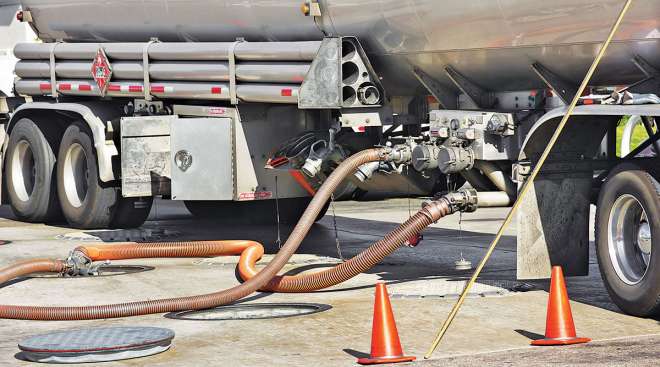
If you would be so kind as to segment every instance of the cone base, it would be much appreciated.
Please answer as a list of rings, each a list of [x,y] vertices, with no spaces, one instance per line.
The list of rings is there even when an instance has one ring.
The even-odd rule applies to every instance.
[[[538,346],[546,346],[569,345],[587,343],[591,341],[591,338],[572,337],[568,338],[549,338],[531,341],[531,345]]]
[[[416,360],[416,357],[412,356],[404,356],[400,357],[387,357],[365,358],[361,358],[357,360],[357,363],[364,365],[371,365],[380,364],[395,363],[410,362]]]

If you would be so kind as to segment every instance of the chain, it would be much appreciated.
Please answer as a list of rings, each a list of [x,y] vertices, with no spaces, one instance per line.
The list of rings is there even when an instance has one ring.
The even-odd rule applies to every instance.
[[[275,175],[275,193],[276,211],[277,233],[277,238],[276,243],[279,249],[281,249],[282,244],[281,237],[281,232],[280,211],[279,202],[278,181],[278,177],[279,176]]]
[[[407,191],[408,209],[409,219],[412,218],[412,212],[411,193],[410,177],[409,172],[409,165],[406,165],[406,172],[407,180],[406,178],[407,186]]]
[[[459,214],[459,241],[462,241],[463,237],[462,230],[463,212],[464,211],[460,211]]]
[[[332,212],[333,223],[335,239],[338,256],[341,260],[343,262],[347,261],[344,259],[341,248],[339,239],[337,222],[336,217],[334,201],[335,202],[334,194],[332,194],[330,200],[330,204]]]

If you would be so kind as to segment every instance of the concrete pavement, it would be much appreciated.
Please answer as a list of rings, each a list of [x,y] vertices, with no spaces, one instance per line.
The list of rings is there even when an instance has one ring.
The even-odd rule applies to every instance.
[[[374,269],[332,289],[310,294],[257,294],[244,301],[251,303],[300,302],[329,304],[333,309],[312,315],[278,319],[230,321],[181,321],[154,315],[122,319],[75,322],[45,322],[0,320],[0,365],[30,365],[16,358],[17,344],[22,339],[42,332],[108,325],[155,326],[171,328],[176,332],[172,350],[156,356],[106,364],[110,366],[159,365],[304,366],[348,366],[369,352],[374,282],[385,281],[388,285],[405,353],[421,357],[427,349],[471,272],[454,270],[454,262],[462,255],[476,265],[508,209],[485,209],[472,214],[445,218],[425,232],[425,240],[416,249],[402,248]],[[519,282],[515,280],[515,228],[510,228],[432,361],[415,362],[421,366],[452,365],[518,365],[556,363],[572,363],[653,365],[660,353],[660,325],[657,320],[636,318],[621,314],[609,300],[593,259],[589,277],[567,279],[578,334],[593,338],[596,342],[591,345],[548,349],[529,347],[529,340],[544,332],[547,282]],[[235,274],[236,257],[208,259],[152,259],[124,261],[113,263],[152,266],[154,270],[131,274],[83,279],[36,278],[22,281],[0,288],[2,303],[33,305],[79,305],[112,303],[207,293],[239,284]],[[0,248],[0,267],[19,260],[37,257],[63,257],[81,241],[95,236],[110,241],[141,234],[112,231],[77,231],[67,227],[26,224],[15,221],[6,206],[0,209],[0,239],[12,241]],[[405,199],[336,203],[337,224],[341,251],[345,257],[352,257],[407,218],[409,201]],[[174,203],[158,202],[142,233],[174,240],[217,239],[249,239],[261,241],[273,254],[277,235],[275,226],[223,226],[217,223],[195,221],[181,206]],[[332,218],[326,216],[312,231],[285,271],[313,270],[337,264],[338,258]],[[413,198],[409,203],[413,212],[419,208],[419,200]]]

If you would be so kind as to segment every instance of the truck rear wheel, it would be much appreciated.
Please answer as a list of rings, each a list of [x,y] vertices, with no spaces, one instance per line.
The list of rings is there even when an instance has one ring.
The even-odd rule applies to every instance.
[[[56,158],[52,148],[43,132],[32,120],[25,118],[18,121],[11,132],[6,157],[7,191],[13,212],[20,220],[30,222],[46,222],[58,219],[60,212],[57,196],[56,186],[53,178],[56,164]]]
[[[623,311],[632,315],[647,317],[660,314],[660,184],[646,172],[629,163],[625,163],[614,169],[601,189],[596,215],[596,246],[600,271],[606,287],[614,303]]]
[[[109,227],[113,217],[112,210],[118,199],[118,188],[102,185],[99,179],[97,161],[93,147],[93,140],[90,133],[85,129],[77,125],[70,125],[65,132],[60,145],[57,168],[58,194],[64,215],[71,226],[82,229],[103,228]]]

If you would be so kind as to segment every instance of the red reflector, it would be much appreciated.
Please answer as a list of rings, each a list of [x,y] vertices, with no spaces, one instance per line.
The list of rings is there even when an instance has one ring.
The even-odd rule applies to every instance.
[[[273,159],[268,162],[269,165],[274,168],[281,166],[287,163],[288,161],[289,160],[285,157],[280,157]]]
[[[222,88],[220,87],[212,87],[211,89],[211,93],[214,94],[222,94]]]
[[[142,92],[144,87],[136,85],[133,85],[129,86],[129,92]]]
[[[62,90],[71,90],[71,84],[59,84],[59,89]]]
[[[360,126],[356,129],[360,132],[364,132],[366,131],[366,127],[364,126]]]
[[[288,88],[286,89],[282,89],[281,92],[281,96],[285,97],[289,97],[292,96],[292,89]]]
[[[78,86],[78,90],[81,91],[91,91],[92,89],[91,85],[88,85],[82,84]]]
[[[40,90],[50,90],[51,88],[51,84],[49,83],[41,83],[40,86]]]
[[[108,87],[108,91],[116,92],[120,92],[121,90],[121,86],[116,84],[110,84]]]
[[[583,104],[586,105],[590,105],[594,104],[594,100],[592,99],[586,99],[582,100]]]
[[[151,86],[151,91],[155,93],[165,93],[165,87],[163,86]]]

